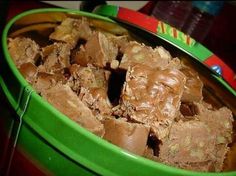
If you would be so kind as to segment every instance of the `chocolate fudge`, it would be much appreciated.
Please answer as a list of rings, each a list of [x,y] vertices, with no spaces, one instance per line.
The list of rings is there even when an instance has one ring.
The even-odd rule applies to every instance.
[[[70,45],[63,43],[56,43],[56,42],[53,44],[42,48],[42,59],[44,63],[41,70],[50,73],[54,73],[62,71],[65,67],[66,68],[70,66],[70,52],[71,48]]]
[[[203,102],[195,103],[191,106],[196,106],[197,110],[197,114],[191,114],[192,118],[186,118],[183,122],[182,117],[178,122],[174,122],[170,129],[169,135],[162,142],[160,146],[159,159],[163,162],[175,166],[182,168],[187,169],[198,171],[221,171],[223,167],[225,156],[229,149],[227,145],[232,142],[232,130],[233,128],[232,123],[233,119],[232,112],[228,109],[224,107],[217,110],[211,109],[212,107]]]
[[[39,58],[40,54],[40,48],[38,44],[36,42],[29,38],[21,37],[17,37],[13,39],[11,38],[9,38],[8,46],[8,50],[10,54],[11,57],[18,68],[23,64],[29,62],[35,64],[36,60]]]
[[[60,84],[65,84],[67,81],[64,75],[62,74],[52,74],[44,72],[38,72],[37,77],[32,85],[35,90],[39,93],[41,93],[43,91],[55,86],[55,85]]]
[[[43,98],[44,98],[57,109],[68,117],[76,122],[83,127],[87,129],[97,135],[102,137],[104,134],[104,128],[102,123],[93,115],[91,110],[83,103],[71,89],[69,86],[65,85],[57,85],[53,87],[52,87],[41,92]]]
[[[164,163],[182,168],[193,170],[197,170],[198,164],[204,163],[200,170],[203,171],[211,171],[211,167],[213,166],[216,161],[214,153],[215,149],[215,137],[214,137],[206,124],[200,121],[195,120],[191,120],[185,122],[181,121],[173,123],[170,130],[168,137],[164,139],[162,143],[159,147],[160,147],[159,157],[160,161],[164,162]]]
[[[180,100],[183,93],[185,81],[185,77],[183,73],[176,69],[170,70],[171,69],[161,70],[155,69],[145,65],[138,64],[134,66],[129,68],[126,75],[126,81],[123,88],[121,96],[121,107],[125,114],[130,118],[138,122],[147,124],[151,127],[156,131],[156,135],[161,139],[165,137],[168,133],[168,128],[176,116],[180,106]]]
[[[108,97],[107,92],[104,88],[86,88],[82,87],[80,91],[79,97],[83,103],[87,105],[96,115],[102,115],[101,117],[102,119],[102,116],[111,115],[112,113],[112,106]]]
[[[45,100],[70,119],[84,128],[107,141],[122,148],[128,153],[142,156],[151,160],[187,170],[210,172],[222,172],[225,160],[232,144],[233,126],[233,113],[226,107],[217,107],[205,102],[204,85],[196,71],[176,57],[172,57],[170,53],[162,46],[151,47],[136,41],[128,35],[115,34],[109,33],[103,29],[98,29],[92,24],[92,20],[82,17],[76,18],[68,17],[61,22],[49,36],[49,42],[47,46],[41,47],[32,39],[24,37],[9,38],[8,45],[9,52],[20,73]]]
[[[74,59],[76,63],[82,65],[82,66],[86,66],[89,63],[95,66],[103,68],[110,64],[112,61],[112,60],[116,59],[117,53],[118,53],[118,49],[112,42],[108,40],[106,36],[100,32],[96,32],[90,37],[84,47],[83,44],[80,48],[80,49],[76,54]]]
[[[62,21],[61,25],[60,25],[56,27],[54,32],[50,34],[49,38],[58,41],[62,41],[67,43],[72,46],[70,47],[74,47],[76,46],[79,39],[81,39],[88,40],[88,39],[92,34],[93,33],[91,27],[90,29],[89,23],[86,18],[78,19],[70,18],[66,18],[66,19]]]
[[[143,44],[141,44],[135,41],[132,41],[122,46],[120,50],[123,55],[123,56],[120,62],[119,68],[127,70],[129,66],[133,66],[137,64],[141,64],[154,68],[158,68],[162,69],[178,67],[180,66],[180,62],[178,58],[172,59],[172,57],[167,50],[166,51],[163,47],[157,47],[154,49],[150,47]]]
[[[183,72],[186,77],[186,83],[184,87],[184,90],[183,95],[181,99],[184,102],[192,102],[196,101],[197,102],[203,99],[202,91],[203,87],[203,84],[198,75],[198,73],[189,67],[188,66],[184,66],[180,69],[182,73]]]
[[[111,119],[107,119],[103,122],[105,130],[105,134],[103,138],[114,144],[127,150],[131,152],[139,155],[143,155],[145,151],[147,140],[149,133],[149,127],[147,127],[143,125],[135,123],[128,123],[127,121],[118,119],[110,118]]]
[[[24,63],[20,65],[19,70],[23,76],[27,81],[28,82],[31,84],[35,84],[34,83],[37,78],[38,71],[38,67],[34,64],[31,62],[26,62],[28,63]]]

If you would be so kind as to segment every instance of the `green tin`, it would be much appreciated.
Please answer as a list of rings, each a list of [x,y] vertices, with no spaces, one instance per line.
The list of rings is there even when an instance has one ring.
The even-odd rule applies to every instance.
[[[1,64],[0,84],[2,89],[1,94],[4,94],[9,102],[10,106],[16,113],[17,118],[12,118],[11,115],[6,115],[0,118],[6,118],[7,127],[5,131],[13,142],[16,146],[8,144],[7,147],[13,147],[8,154],[10,159],[5,167],[2,172],[10,172],[16,161],[16,153],[20,153],[33,167],[37,168],[42,175],[102,175],[111,176],[115,175],[126,176],[134,175],[147,176],[158,175],[181,176],[236,176],[236,171],[217,173],[205,173],[188,171],[172,167],[146,159],[142,157],[132,154],[102,139],[91,133],[74,122],[58,111],[36,93],[32,87],[25,80],[15,66],[8,52],[7,45],[7,38],[12,27],[16,23],[23,18],[33,14],[46,15],[53,14],[83,16],[93,18],[112,23],[117,23],[109,18],[94,14],[73,10],[54,8],[48,9],[39,9],[27,11],[16,16],[7,24],[3,32],[2,41],[3,52],[4,58]],[[53,15],[47,20],[57,20]],[[229,90],[226,96],[234,96]]]

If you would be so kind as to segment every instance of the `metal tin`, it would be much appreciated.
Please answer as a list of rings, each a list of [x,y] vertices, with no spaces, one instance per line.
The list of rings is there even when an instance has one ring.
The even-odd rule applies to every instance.
[[[4,59],[1,65],[1,70],[0,81],[3,92],[10,104],[9,106],[16,112],[18,120],[14,119],[7,115],[2,117],[9,119],[16,127],[15,129],[8,126],[6,133],[10,134],[10,140],[14,140],[12,146],[10,143],[5,147],[12,148],[8,154],[12,158],[4,169],[5,173],[12,173],[11,169],[22,167],[25,163],[25,170],[21,168],[21,173],[30,170],[39,175],[110,175],[108,176],[117,175],[141,175],[143,176],[160,175],[181,176],[179,175],[192,176],[213,176],[217,175],[226,176],[234,176],[236,172],[208,173],[194,172],[176,168],[152,161],[130,153],[96,136],[80,126],[68,118],[53,107],[40,96],[35,91],[25,80],[15,66],[7,50],[7,38],[15,25],[25,25],[44,22],[55,23],[69,15],[78,16],[83,16],[101,21],[104,27],[110,26],[110,31],[117,31],[118,26],[116,22],[108,18],[94,14],[74,10],[60,9],[40,9],[32,10],[19,14],[10,21],[5,28],[3,33],[2,42]],[[229,91],[223,86],[219,86],[222,91],[225,95],[227,102],[232,102],[233,92]],[[217,82],[217,85],[221,83]]]

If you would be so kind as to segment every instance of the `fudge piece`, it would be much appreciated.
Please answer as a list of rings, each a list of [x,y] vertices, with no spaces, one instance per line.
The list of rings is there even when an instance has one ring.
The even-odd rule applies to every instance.
[[[81,87],[80,93],[79,96],[80,100],[92,110],[97,117],[97,115],[101,115],[100,119],[104,115],[111,115],[112,111],[112,106],[108,97],[107,92],[104,88],[87,88]]]
[[[89,63],[95,66],[102,67],[102,68],[107,66],[107,64],[110,64],[112,60],[114,60],[116,57],[118,52],[118,48],[111,42],[109,41],[105,35],[100,32],[97,32],[90,37],[85,45],[86,46],[81,46],[79,51],[75,54],[75,58],[74,59],[76,63],[83,66],[87,66],[88,62]]]
[[[21,37],[17,37],[13,39],[9,37],[8,50],[14,62],[18,68],[23,64],[26,63],[30,62],[34,64],[39,57],[40,56],[39,52],[40,48],[38,44],[34,41],[29,38]]]
[[[31,62],[26,62],[28,63],[24,63],[20,65],[19,70],[23,76],[27,81],[28,82],[31,84],[34,84],[35,81],[37,76],[38,70],[37,66],[36,66]]]
[[[123,54],[123,56],[120,63],[119,68],[127,70],[129,66],[133,66],[136,64],[143,64],[152,67],[158,67],[159,65],[158,61],[162,59],[159,58],[161,58],[158,52],[154,52],[154,50],[150,47],[143,44],[141,44],[135,41],[132,41],[121,47],[121,51]]]
[[[196,116],[199,120],[204,122],[218,135],[225,135],[225,141],[230,142],[231,140],[232,131],[233,125],[233,117],[232,113],[228,108],[224,107],[221,108],[216,110],[211,107],[210,105],[205,105],[208,103],[204,103],[200,102],[201,103],[193,103],[197,106],[198,110],[198,115]]]
[[[215,135],[210,131],[208,126],[203,122],[196,120],[185,121],[185,122],[181,121],[173,123],[168,136],[163,140],[161,146],[160,144],[159,157],[160,161],[166,164],[179,167],[180,168],[192,170],[197,171],[211,171],[215,170],[214,167],[216,161],[216,157],[214,153],[216,149],[215,146]]]
[[[185,77],[180,71],[176,69],[170,70],[171,69],[162,70],[154,69],[150,67],[145,65],[138,64],[134,66],[129,68],[126,75],[126,81],[123,88],[121,98],[121,107],[125,113],[130,118],[136,121],[150,125],[154,130],[160,140],[168,134],[168,128],[173,120],[176,116],[178,112],[180,105],[180,99],[182,96],[183,91],[185,82]]]
[[[120,36],[116,36],[111,34],[109,35],[105,35],[109,38],[107,39],[110,40],[114,45],[118,47],[118,52],[116,58],[117,59],[112,60],[110,64],[110,68],[114,69],[115,70],[119,68],[119,65],[121,60],[123,56],[123,54],[120,50],[120,48],[124,46],[128,43],[129,39],[127,35]]]
[[[182,67],[181,62],[179,58],[175,57],[176,58],[172,58],[166,66],[161,66],[162,69],[176,69],[180,70]]]
[[[61,112],[67,116],[71,119],[90,131],[95,134],[102,137],[104,134],[104,128],[102,123],[93,115],[91,110],[86,106],[84,104],[71,89],[69,86],[65,85],[56,85],[56,86],[49,88],[51,89],[46,89],[42,91],[42,97],[44,98],[52,105]]]
[[[59,72],[65,68],[66,68],[70,66],[70,49],[71,49],[70,45],[63,43],[56,43],[56,42],[53,44],[42,48],[42,58],[44,62],[43,66],[44,70],[42,70],[42,71],[50,73],[54,73]]]
[[[105,33],[105,34],[109,41],[110,41],[116,46],[119,48],[121,48],[121,47],[126,45],[129,41],[129,37],[126,35],[117,36],[109,33]]]
[[[166,60],[171,60],[172,58],[171,54],[163,47],[161,46],[159,46],[154,49],[157,50],[158,54],[159,52],[160,57]]]
[[[69,69],[71,76],[74,81],[79,82],[77,83],[81,86],[79,87],[96,87],[98,86],[97,83],[95,76],[91,67],[83,67],[76,64],[73,64]]]
[[[107,119],[103,122],[105,130],[105,134],[103,138],[116,145],[120,147],[138,155],[143,155],[145,150],[148,136],[149,132],[149,128],[144,126],[145,125],[134,123],[130,123],[123,120],[117,119]]]
[[[186,77],[186,83],[184,87],[183,97],[182,95],[181,100],[181,101],[186,102],[194,102],[194,101],[198,102],[203,99],[202,91],[203,87],[203,84],[198,75],[198,73],[189,67],[185,66],[184,66],[180,69],[182,73],[183,72]]]
[[[233,117],[232,113],[228,108],[224,107],[221,108],[216,110],[211,105],[202,101],[198,103],[194,102],[195,103],[184,103],[184,114],[182,111],[183,116],[179,118],[180,123],[183,119],[186,123],[186,121],[194,120],[203,123],[207,126],[208,132],[210,132],[210,136],[206,135],[205,139],[206,138],[212,138],[214,141],[214,149],[211,153],[213,157],[214,158],[210,160],[211,162],[208,169],[204,167],[209,165],[204,165],[205,161],[200,165],[196,163],[192,166],[193,163],[191,163],[191,166],[181,163],[176,164],[172,164],[179,167],[187,169],[203,171],[218,171],[216,172],[222,171],[224,162],[226,155],[229,150],[228,144],[232,142],[233,126]],[[166,143],[170,142],[167,140],[162,143],[168,142]],[[164,144],[167,145],[169,144]],[[201,149],[204,150],[206,149]]]
[[[86,52],[84,44],[83,46],[82,44],[79,48],[79,50],[74,50],[72,57],[73,62],[80,65],[81,66],[82,66],[86,67],[89,63],[89,59]]]
[[[47,89],[48,89],[55,86],[55,85],[60,84],[66,84],[66,79],[63,74],[51,74],[43,72],[39,72],[37,75],[37,77],[32,85],[37,92],[40,93]]]
[[[89,65],[86,67],[79,66],[78,64],[74,64],[68,68],[71,75],[69,82],[71,82],[71,86],[73,90],[79,92],[80,87],[89,88],[104,88],[107,92],[108,86],[108,80],[110,75],[110,71],[105,70],[94,67],[90,65]]]
[[[127,44],[121,47],[121,53],[123,53],[123,56],[120,63],[119,68],[127,70],[129,66],[133,66],[137,64],[141,64],[149,66],[153,68],[157,68],[166,69],[172,59],[171,55],[162,47],[158,47],[154,49],[153,49],[150,47],[140,43],[133,41],[132,41]],[[180,66],[180,61],[179,64]]]
[[[69,82],[72,89],[73,90],[79,94],[79,97],[82,101],[85,104],[91,109],[96,116],[100,114],[102,119],[103,114],[104,115],[111,115],[112,111],[111,109],[112,107],[107,94],[108,88],[108,81],[110,73],[110,72],[105,70],[93,67],[94,66],[83,67],[76,64],[73,64],[70,68],[71,77]]]
[[[72,46],[72,48],[75,47],[79,39],[89,40],[87,39],[92,35],[92,31],[90,27],[89,28],[89,23],[86,18],[79,19],[67,18],[60,24],[60,25],[56,27],[54,32],[49,36],[50,39],[54,39],[54,40],[66,42]]]
[[[223,164],[226,154],[227,153],[229,149],[228,144],[232,142],[233,128],[233,117],[232,113],[228,108],[224,107],[221,108],[217,110],[211,109],[209,105],[207,107],[206,103],[195,103],[195,104],[198,108],[199,113],[196,116],[198,119],[208,125],[209,130],[213,133],[214,133],[216,137],[216,142],[215,140],[216,146],[216,162],[215,167],[216,165],[216,171],[221,171],[223,166]]]

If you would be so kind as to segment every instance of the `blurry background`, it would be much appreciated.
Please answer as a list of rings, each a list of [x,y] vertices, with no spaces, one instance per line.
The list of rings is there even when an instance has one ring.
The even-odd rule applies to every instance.
[[[215,1],[215,4],[210,4],[205,1],[133,1],[107,1],[101,0],[79,1],[48,1],[26,0],[22,1],[14,0],[6,0],[0,2],[0,30],[2,30],[6,22],[15,15],[26,10],[45,7],[61,7],[65,8],[78,9],[91,12],[94,8],[96,6],[100,4],[106,4],[117,5],[139,11],[146,14],[154,16],[161,20],[162,20],[191,35],[217,55],[236,72],[236,25],[235,21],[236,17],[236,1]],[[198,2],[203,2],[203,4],[199,4]]]

